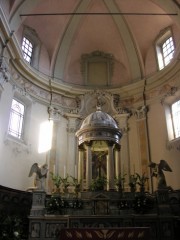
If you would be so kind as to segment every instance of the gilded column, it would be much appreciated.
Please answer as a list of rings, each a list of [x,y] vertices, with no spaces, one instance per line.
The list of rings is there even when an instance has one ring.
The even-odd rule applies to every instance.
[[[86,145],[86,189],[90,189],[90,185],[92,180],[92,159],[91,144],[92,146],[91,142],[87,142],[85,143]]]
[[[115,176],[117,179],[120,175],[121,171],[120,156],[120,145],[116,144],[114,149],[115,161]]]
[[[107,190],[113,190],[115,189],[114,182],[114,163],[113,148],[113,144],[115,143],[111,142],[108,142],[108,149],[107,164],[107,182],[108,180],[107,186]]]
[[[78,178],[78,182],[79,182],[83,180],[83,162],[84,150],[83,146],[79,146],[78,149],[79,153],[78,164],[78,173],[77,174]]]

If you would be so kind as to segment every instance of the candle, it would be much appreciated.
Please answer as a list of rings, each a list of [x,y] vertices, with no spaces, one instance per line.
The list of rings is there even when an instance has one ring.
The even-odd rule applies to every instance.
[[[66,166],[64,164],[64,178],[66,178]]]
[[[75,163],[75,179],[77,176],[77,167]]]

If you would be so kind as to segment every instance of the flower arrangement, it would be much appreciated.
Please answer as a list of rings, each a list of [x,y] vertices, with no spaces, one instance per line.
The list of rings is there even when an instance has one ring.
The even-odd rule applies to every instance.
[[[78,198],[72,199],[63,199],[59,196],[57,195],[53,195],[47,200],[46,205],[46,210],[47,214],[63,214],[63,210],[69,208],[74,209],[78,209],[82,208],[83,205],[81,200],[77,199]]]
[[[53,194],[49,200],[47,200],[46,205],[46,209],[48,214],[61,214],[63,205],[63,202],[60,196],[54,195]]]
[[[153,197],[149,196],[147,196],[144,194],[145,195],[140,195],[135,197],[133,204],[133,208],[136,213],[143,214],[147,213],[152,211],[153,208],[155,203],[155,199]]]

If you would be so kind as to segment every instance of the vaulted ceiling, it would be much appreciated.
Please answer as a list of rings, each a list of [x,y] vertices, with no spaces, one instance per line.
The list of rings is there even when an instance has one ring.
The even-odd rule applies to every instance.
[[[35,31],[41,44],[40,56],[39,58],[38,71],[51,77],[58,82],[80,86],[86,85],[82,72],[82,56],[86,54],[91,56],[92,53],[99,54],[102,56],[108,54],[113,57],[112,77],[108,85],[113,87],[126,85],[144,78],[157,72],[157,65],[154,45],[157,37],[161,31],[168,27],[172,28],[176,34],[176,39],[180,39],[180,35],[179,0],[30,0],[2,0],[1,4],[9,22],[10,28],[14,33],[21,47],[23,32],[25,27],[29,27]],[[176,45],[180,44],[176,41]]]

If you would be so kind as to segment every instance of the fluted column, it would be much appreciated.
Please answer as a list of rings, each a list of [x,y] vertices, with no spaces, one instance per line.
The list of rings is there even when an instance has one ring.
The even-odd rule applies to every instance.
[[[76,170],[75,170],[77,165],[76,160],[77,146],[76,137],[75,139],[75,134],[77,126],[77,120],[79,116],[76,114],[67,113],[66,116],[68,120],[67,133],[67,140],[68,144],[67,149],[67,153],[66,166],[67,174],[71,175],[72,176],[76,177],[75,174]]]
[[[55,174],[55,176],[58,172],[58,168],[57,153],[57,135],[60,122],[60,115],[54,108],[50,107],[49,106],[48,113],[49,113],[49,117],[53,123],[53,128],[52,141],[51,148],[47,154],[47,160],[49,173],[51,173],[51,172]],[[51,177],[50,174],[48,174],[47,181],[47,190],[50,194],[53,190],[54,185]]]
[[[148,110],[146,106],[142,106],[137,109],[134,114],[136,117],[137,126],[138,134],[139,145],[140,157],[140,161],[142,174],[145,174],[146,176],[150,176],[150,169],[148,168],[149,162],[150,153],[149,146],[148,132],[147,119],[147,112]],[[145,190],[149,190],[149,184],[147,184],[147,189]]]
[[[122,134],[121,143],[120,160],[120,166],[121,172],[119,173],[123,176],[125,173],[127,177],[127,179],[129,179],[130,173],[130,161],[129,150],[128,127],[128,119],[130,115],[129,113],[123,112],[121,113],[116,115],[115,118],[118,122],[119,127],[120,127]],[[127,186],[125,185],[125,187],[129,187]]]
[[[114,164],[113,149],[113,142],[108,142],[108,149],[107,164],[107,179],[108,183],[107,186],[107,190],[113,190],[115,189],[114,184]]]
[[[92,146],[91,142],[86,142],[86,151],[87,149],[86,154],[86,189],[90,189],[90,185],[92,180],[92,157],[91,144]]]

